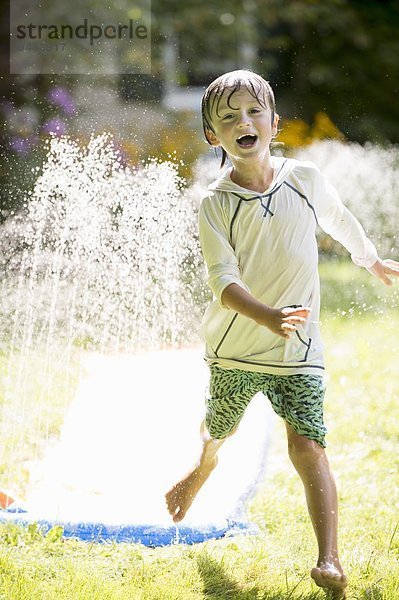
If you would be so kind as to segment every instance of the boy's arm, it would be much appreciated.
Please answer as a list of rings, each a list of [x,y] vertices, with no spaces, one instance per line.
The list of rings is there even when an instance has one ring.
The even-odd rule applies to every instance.
[[[378,257],[377,250],[367,237],[363,228],[356,218],[343,204],[336,189],[324,177],[316,167],[313,179],[316,208],[319,225],[350,252],[353,262],[359,266],[365,267],[368,271],[387,285],[393,285],[389,276],[399,276],[399,263],[391,259],[384,260]]]
[[[260,325],[265,326],[275,333],[286,339],[290,337],[290,334],[296,330],[296,326],[305,322],[310,313],[310,308],[305,307],[291,308],[293,307],[277,308],[273,308],[268,306],[257,300],[249,293],[244,289],[233,282],[223,290],[221,298],[224,305],[241,314],[252,319]]]
[[[241,272],[235,252],[231,245],[229,237],[229,221],[232,217],[226,213],[219,199],[212,196],[205,196],[201,203],[199,213],[199,233],[201,249],[207,269],[208,278],[207,282],[215,297],[221,307],[225,307],[221,298],[223,290],[230,284],[235,283],[239,287],[250,291],[241,278]]]

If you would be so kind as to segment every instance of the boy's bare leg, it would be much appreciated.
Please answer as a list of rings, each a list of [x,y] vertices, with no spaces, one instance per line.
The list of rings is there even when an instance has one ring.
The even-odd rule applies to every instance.
[[[217,464],[217,452],[225,440],[215,440],[210,437],[203,421],[200,431],[202,446],[201,454],[197,463],[187,474],[166,493],[165,497],[168,510],[172,516],[174,522],[179,522],[184,518],[199,491],[202,487]]]
[[[289,456],[303,483],[308,509],[317,540],[319,551],[317,566],[312,569],[311,576],[317,585],[329,591],[331,599],[344,599],[347,580],[339,561],[338,550],[338,505],[336,488],[333,476],[324,449],[315,442],[297,434],[291,426],[286,423],[289,452]]]

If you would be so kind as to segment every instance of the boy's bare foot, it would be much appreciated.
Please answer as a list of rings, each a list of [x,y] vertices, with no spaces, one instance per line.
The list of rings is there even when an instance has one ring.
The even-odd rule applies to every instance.
[[[195,468],[191,471],[180,481],[171,488],[165,495],[167,507],[175,523],[181,521],[185,516],[199,491],[202,487],[217,464],[216,456],[213,460],[206,463]]]
[[[330,563],[320,563],[319,565],[311,570],[311,576],[317,585],[322,588],[328,593],[328,597],[332,600],[345,600],[346,596],[345,588],[347,587],[348,583],[346,575],[343,572],[341,567],[337,567]]]

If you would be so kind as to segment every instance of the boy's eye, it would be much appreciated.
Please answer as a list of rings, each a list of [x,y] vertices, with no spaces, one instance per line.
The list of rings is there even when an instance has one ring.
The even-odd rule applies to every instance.
[[[227,114],[222,117],[223,120],[227,120],[234,117],[234,115],[232,114]]]

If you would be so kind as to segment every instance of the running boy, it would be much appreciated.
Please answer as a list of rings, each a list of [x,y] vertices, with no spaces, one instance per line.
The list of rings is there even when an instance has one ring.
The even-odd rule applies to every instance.
[[[339,562],[337,538],[337,497],[335,484],[324,449],[326,429],[323,420],[323,356],[319,330],[319,303],[318,254],[315,233],[317,224],[348,249],[355,263],[366,268],[387,285],[392,285],[389,276],[399,276],[399,262],[379,259],[375,248],[356,219],[343,205],[336,191],[325,179],[313,163],[270,156],[270,144],[277,131],[278,121],[272,88],[263,78],[249,71],[240,71],[224,74],[209,85],[202,99],[202,114],[205,136],[210,145],[222,148],[222,166],[228,156],[232,166],[209,187],[200,207],[200,240],[209,278],[208,282],[215,299],[204,314],[203,327],[206,344],[206,359],[210,369],[209,394],[205,419],[201,427],[202,451],[196,466],[166,494],[167,507],[175,522],[181,521],[217,463],[217,452],[225,439],[235,431],[250,400],[259,390],[267,395],[276,413],[285,420],[289,456],[304,485],[307,504],[319,548],[318,563],[310,573],[317,585],[332,592],[334,598],[344,598],[347,579]]]

